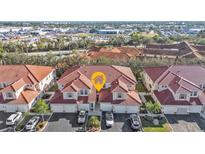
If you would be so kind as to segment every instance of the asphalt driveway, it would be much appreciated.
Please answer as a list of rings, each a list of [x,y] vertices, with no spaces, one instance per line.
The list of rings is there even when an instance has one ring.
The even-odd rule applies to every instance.
[[[131,132],[135,131],[130,127],[130,119],[129,121],[130,114],[114,114],[114,125],[112,127],[108,128],[107,129],[106,124],[105,113],[102,114],[101,130],[103,132]]]
[[[199,114],[191,114],[187,115],[166,115],[168,121],[173,129],[174,132],[200,132],[205,131],[205,120],[201,118]]]
[[[7,126],[6,123],[7,118],[13,113],[10,113],[0,112],[0,132],[6,132],[10,131],[8,132],[13,131],[13,128],[15,127]]]
[[[82,127],[84,127],[83,125],[79,125],[77,122],[77,114],[75,113],[53,113],[53,114],[48,123],[48,124],[45,129],[44,132],[72,132],[81,131]]]

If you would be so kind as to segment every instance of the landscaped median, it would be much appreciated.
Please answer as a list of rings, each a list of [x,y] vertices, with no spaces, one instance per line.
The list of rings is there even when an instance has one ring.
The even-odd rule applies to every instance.
[[[161,110],[161,106],[159,102],[154,102],[154,99],[153,101],[152,97],[148,96],[146,99],[149,101],[147,102],[141,106],[140,111],[140,116],[141,122],[144,132],[168,132],[172,131],[172,129],[166,118],[162,112]]]
[[[154,116],[156,117],[146,115],[144,116],[140,116],[141,121],[144,132],[168,132],[172,131],[172,129],[166,118],[162,115],[163,116],[158,115],[160,116]]]
[[[23,117],[21,122],[16,126],[15,131],[28,131],[26,130],[25,130],[25,126],[28,122],[30,120],[34,117],[39,117],[40,119],[38,123],[35,127],[34,129],[30,130],[31,131],[43,131],[48,123],[49,120],[52,114],[50,111],[49,105],[47,104],[45,100],[41,99],[40,99],[33,107],[30,112],[27,112],[23,114]]]

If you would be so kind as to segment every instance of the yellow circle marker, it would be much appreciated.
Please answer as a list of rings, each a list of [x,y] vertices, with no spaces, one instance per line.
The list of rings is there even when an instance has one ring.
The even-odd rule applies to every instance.
[[[101,90],[106,82],[106,77],[104,73],[100,72],[94,72],[91,77],[91,81],[98,92]]]

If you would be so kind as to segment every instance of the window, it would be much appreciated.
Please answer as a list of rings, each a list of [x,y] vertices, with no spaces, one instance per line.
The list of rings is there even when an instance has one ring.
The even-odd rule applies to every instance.
[[[123,97],[122,94],[123,93],[117,93],[117,98],[120,99]]]
[[[179,99],[186,99],[186,96],[188,95],[184,94],[180,94],[179,97]]]
[[[13,96],[13,94],[11,92],[7,92],[6,95],[7,98],[12,98]]]
[[[193,91],[192,93],[191,91],[191,96],[197,96],[197,91]]]
[[[80,94],[83,95],[84,94],[84,90],[80,90]]]
[[[81,89],[80,91],[80,95],[88,95],[88,90],[86,89]]]
[[[200,88],[203,89],[205,89],[205,84],[200,84]]]
[[[74,97],[73,96],[72,93],[67,93],[67,97],[70,98]]]

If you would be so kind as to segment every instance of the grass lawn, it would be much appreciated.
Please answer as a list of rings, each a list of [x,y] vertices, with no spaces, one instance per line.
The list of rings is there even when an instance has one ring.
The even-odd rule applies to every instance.
[[[152,122],[152,121],[147,119],[144,117],[140,117],[141,119],[142,125],[145,132],[170,132],[171,130],[171,128],[167,121],[164,117],[159,121],[159,125],[155,126]]]
[[[139,83],[141,82],[137,83],[136,88],[138,92],[146,92],[147,91],[144,85],[142,84],[144,83]]]

